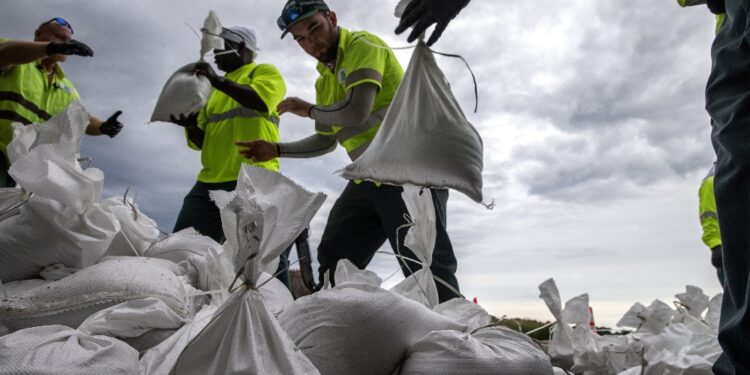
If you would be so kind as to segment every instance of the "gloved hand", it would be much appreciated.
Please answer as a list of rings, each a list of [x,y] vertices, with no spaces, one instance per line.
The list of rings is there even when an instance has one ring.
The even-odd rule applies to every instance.
[[[47,55],[50,56],[58,54],[67,55],[93,56],[93,50],[87,45],[76,40],[71,39],[71,40],[63,42],[51,42],[47,45],[46,50]]]
[[[413,26],[413,30],[407,39],[408,42],[412,42],[416,39],[429,27],[433,24],[437,24],[427,43],[429,47],[438,40],[452,19],[454,19],[464,7],[468,4],[470,0],[412,0],[403,13],[399,24],[395,31],[396,34],[400,34],[408,28]]]
[[[99,130],[101,133],[106,135],[112,138],[116,136],[123,128],[123,124],[118,121],[118,118],[123,112],[118,110],[104,122],[100,125]]]
[[[209,63],[205,62],[200,62],[196,64],[195,70],[195,74],[199,76],[204,76],[210,81],[213,86],[220,77]]]
[[[170,121],[173,123],[186,128],[192,128],[197,127],[197,120],[198,112],[193,113],[187,116],[181,114],[178,118],[173,115],[170,115]]]
[[[721,14],[726,13],[725,1],[723,0],[709,0],[706,2],[707,6],[712,13],[717,15]]]

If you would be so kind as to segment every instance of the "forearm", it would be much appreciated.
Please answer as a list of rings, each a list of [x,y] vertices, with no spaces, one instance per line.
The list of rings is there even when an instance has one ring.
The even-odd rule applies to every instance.
[[[212,83],[216,89],[223,92],[239,103],[244,107],[256,110],[260,112],[268,112],[268,107],[261,98],[251,87],[238,84],[223,77],[215,79]]]
[[[323,155],[331,152],[336,148],[337,144],[335,137],[322,135],[317,133],[309,137],[293,142],[283,143],[279,143],[280,157],[295,158],[311,158]]]
[[[102,134],[100,130],[100,126],[105,122],[101,120],[96,117],[89,114],[89,124],[86,129],[85,133],[88,135],[97,136]]]
[[[38,42],[16,41],[8,41],[6,42],[0,43],[0,70],[5,69],[14,65],[18,65],[30,63],[45,57],[47,56],[47,46],[50,42]]]
[[[310,112],[311,118],[324,125],[332,125],[342,127],[360,127],[367,119],[371,115],[378,89],[377,85],[370,83],[366,83],[355,87],[347,92],[347,98],[341,102],[327,106],[323,106],[315,105]]]

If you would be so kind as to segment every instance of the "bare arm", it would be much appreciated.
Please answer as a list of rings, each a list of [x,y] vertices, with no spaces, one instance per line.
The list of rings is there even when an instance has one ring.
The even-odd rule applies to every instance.
[[[252,109],[261,112],[268,112],[267,106],[261,98],[251,87],[238,84],[223,77],[218,77],[211,84],[218,90],[223,92],[239,103],[244,107]]]
[[[8,41],[0,43],[0,70],[6,69],[12,66],[25,64],[33,62],[47,56],[47,46],[50,42],[38,42],[16,41]]]

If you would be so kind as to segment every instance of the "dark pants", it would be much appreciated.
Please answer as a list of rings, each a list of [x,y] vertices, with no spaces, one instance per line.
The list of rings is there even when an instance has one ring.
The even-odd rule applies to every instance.
[[[403,228],[397,233],[397,229],[407,223],[404,217],[408,212],[401,195],[403,191],[401,187],[386,185],[377,186],[370,182],[355,183],[350,181],[332,208],[318,249],[319,273],[321,281],[325,272],[330,270],[332,281],[338,260],[346,258],[359,268],[364,269],[387,238],[395,253],[397,247],[402,256],[416,259],[416,257],[403,243],[408,229]],[[431,189],[436,216],[437,235],[431,267],[432,273],[458,290],[458,283],[455,275],[457,264],[451,243],[446,230],[446,205],[448,197],[448,189]],[[440,302],[458,297],[455,293],[438,282],[437,286]],[[419,264],[407,261],[408,267],[399,260],[404,276],[410,275],[409,268],[414,271],[421,269]]]
[[[3,153],[0,152],[0,188],[7,187],[15,187],[16,183],[8,173],[9,167],[10,169],[10,164]]]
[[[722,241],[722,261],[725,281],[719,332],[719,341],[724,352],[714,365],[714,371],[718,374],[750,374],[750,227],[750,150],[750,116],[738,116],[725,125],[715,121],[712,138],[717,155],[716,173],[714,183],[714,187]]]
[[[198,181],[184,199],[183,205],[178,216],[173,232],[176,232],[186,228],[192,227],[200,233],[213,239],[219,243],[223,243],[225,239],[221,222],[220,211],[213,201],[210,200],[209,192],[215,190],[232,191],[236,189],[237,182],[233,181],[221,183],[205,183]],[[279,266],[277,270],[277,278],[290,289],[288,266],[288,255],[291,249],[291,244],[280,256]]]

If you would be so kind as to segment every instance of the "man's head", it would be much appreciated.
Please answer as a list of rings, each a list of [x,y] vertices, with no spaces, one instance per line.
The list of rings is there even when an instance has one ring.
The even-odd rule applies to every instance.
[[[219,69],[226,72],[231,72],[246,64],[252,63],[256,54],[259,49],[257,46],[257,40],[254,31],[245,27],[233,26],[235,27],[222,28],[221,36],[225,42],[225,50],[215,50],[215,61]]]
[[[289,0],[284,7],[277,23],[282,32],[282,38],[288,33],[292,34],[295,40],[306,53],[324,63],[330,63],[336,58],[338,39],[339,34],[336,14],[330,10],[323,0]]]
[[[56,17],[39,25],[35,32],[34,41],[41,42],[62,42],[71,40],[73,36],[73,28],[67,21],[60,17]],[[62,62],[66,60],[66,55],[55,55],[47,58],[46,60],[51,63]]]

